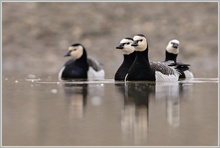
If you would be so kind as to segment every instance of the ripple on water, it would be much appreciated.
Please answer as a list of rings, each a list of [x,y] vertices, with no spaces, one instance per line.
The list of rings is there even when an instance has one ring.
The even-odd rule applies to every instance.
[[[185,79],[180,81],[180,82],[185,83],[218,83],[218,78],[194,78],[192,79]]]
[[[41,79],[37,77],[37,76],[33,74],[29,74],[26,79],[25,77],[26,82],[27,81],[33,82],[40,81]]]

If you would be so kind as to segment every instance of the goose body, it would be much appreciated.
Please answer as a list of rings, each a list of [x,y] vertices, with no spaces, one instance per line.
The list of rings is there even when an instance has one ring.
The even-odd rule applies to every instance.
[[[164,62],[169,65],[175,67],[180,73],[179,79],[180,78],[192,78],[194,77],[192,72],[190,70],[189,66],[190,66],[189,64],[185,64],[179,61],[177,61],[177,57],[179,53],[179,48],[180,42],[178,40],[174,39],[175,40],[171,40],[168,44],[165,51],[165,60]]]
[[[145,36],[141,34],[139,34],[134,36],[132,46],[136,47],[135,48],[136,53],[136,57],[132,65],[129,70],[127,78],[128,81],[144,81],[142,80],[149,81],[178,81],[179,74],[178,71],[171,67],[167,66],[167,65],[160,62],[149,62],[148,55],[148,45],[147,40]]]
[[[114,78],[117,81],[124,81],[127,74],[132,64],[133,63],[136,56],[136,54],[134,50],[135,50],[133,46],[130,45],[133,43],[133,39],[128,37],[123,39],[122,39],[120,43],[116,48],[117,49],[121,50],[123,52],[123,56],[124,58],[122,63],[116,72]]]
[[[58,76],[59,80],[63,80],[82,79],[104,79],[105,73],[101,66],[96,60],[89,58],[87,58],[87,54],[86,50],[82,44],[76,43],[77,44],[72,44],[69,48],[69,50],[67,54],[64,56],[70,56],[74,58],[72,59],[71,59],[65,63],[63,67],[61,69]]]

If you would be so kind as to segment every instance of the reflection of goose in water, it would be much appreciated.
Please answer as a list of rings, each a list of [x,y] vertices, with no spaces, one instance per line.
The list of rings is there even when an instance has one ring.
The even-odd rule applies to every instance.
[[[167,109],[157,110],[160,112],[166,114],[167,123],[172,127],[177,128],[180,124],[180,98],[181,98],[186,95],[185,92],[189,86],[186,86],[181,83],[171,82],[159,82],[155,83],[143,82],[130,82],[125,84],[118,84],[118,88],[120,92],[124,95],[124,107],[121,114],[121,125],[123,136],[128,143],[132,138],[137,144],[141,139],[146,139],[149,127],[149,100],[153,101],[154,99],[158,103],[165,103]],[[153,118],[161,118],[161,116],[153,116]],[[151,115],[157,115],[153,111]],[[155,109],[153,107],[152,111]]]
[[[66,102],[68,110],[69,116],[71,118],[83,118],[85,111],[85,109],[87,101],[88,89],[87,91],[88,84],[79,84],[65,83],[64,86],[64,90]]]
[[[182,93],[181,85],[179,83],[167,82],[163,82],[159,83],[156,83],[156,94],[155,96],[157,101],[164,100],[166,100],[167,118],[168,123],[172,126],[177,127],[179,126],[180,122],[180,116],[179,114],[180,110],[180,106],[179,102],[180,96],[183,92]]]
[[[134,142],[139,142],[142,140],[146,139],[147,135],[148,125],[148,104],[149,96],[152,91],[155,84],[143,83],[134,83],[130,82],[132,83],[121,84],[117,85],[120,92],[124,94],[124,107],[121,114],[121,125],[122,131],[125,137],[125,140],[133,139],[134,137]],[[129,136],[131,137],[129,139],[128,135]]]
[[[72,82],[68,83],[64,83],[63,87],[64,89],[65,97],[69,114],[70,117],[73,118],[83,118],[84,116],[87,103],[89,103],[94,106],[98,106],[102,104],[102,98],[104,94],[104,84],[89,84],[87,83],[77,84],[77,80],[76,83]],[[87,99],[88,98],[90,99]]]
[[[91,104],[91,105],[95,106],[99,106],[102,105],[102,98],[104,98],[104,92],[105,84],[101,83],[99,84],[89,84],[88,87],[88,97]]]
[[[169,124],[170,125],[174,127],[178,127],[180,124],[180,97],[181,99],[188,98],[192,98],[192,97],[187,96],[191,94],[185,91],[189,91],[193,88],[189,87],[192,85],[185,85],[181,82],[177,83],[173,82],[157,82],[155,86],[155,100],[158,102],[162,101],[166,101],[166,109],[167,121]]]

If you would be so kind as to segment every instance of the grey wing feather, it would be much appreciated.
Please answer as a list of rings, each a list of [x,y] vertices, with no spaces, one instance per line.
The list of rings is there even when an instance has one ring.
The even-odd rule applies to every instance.
[[[90,67],[92,67],[95,71],[99,71],[103,69],[100,63],[97,63],[99,62],[91,58],[87,58],[87,61]]]
[[[164,74],[167,75],[174,75],[174,69],[160,62],[150,62],[151,68],[153,71],[159,71]]]
[[[168,66],[174,66],[176,63],[174,61],[170,60],[168,61],[164,61],[160,62]]]

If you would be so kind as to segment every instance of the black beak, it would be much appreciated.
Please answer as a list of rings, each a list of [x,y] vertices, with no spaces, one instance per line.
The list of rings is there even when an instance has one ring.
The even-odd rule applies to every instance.
[[[178,48],[178,44],[173,44],[172,47],[177,49]]]
[[[65,55],[63,56],[66,57],[71,55],[71,53],[70,55],[71,51],[67,51],[69,52]]]
[[[138,46],[138,41],[134,41],[131,45],[132,46]]]
[[[123,49],[124,45],[125,44],[121,44],[117,46],[116,49]]]

